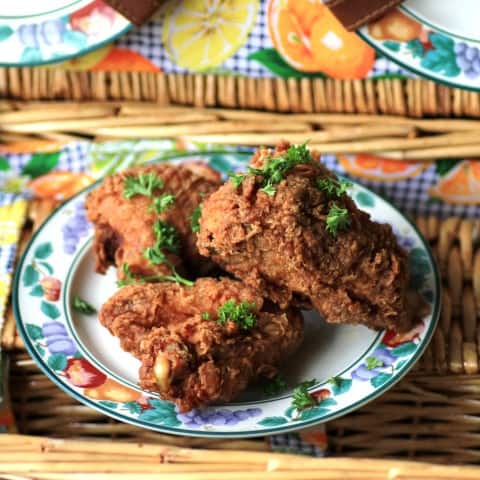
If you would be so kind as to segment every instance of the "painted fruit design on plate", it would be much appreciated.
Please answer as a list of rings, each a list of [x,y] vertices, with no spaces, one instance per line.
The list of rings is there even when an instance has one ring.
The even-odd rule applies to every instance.
[[[270,36],[275,47],[287,63],[299,71],[308,72],[321,72],[338,79],[360,79],[366,77],[374,64],[375,56],[374,49],[369,46],[354,33],[347,31],[330,11],[320,0],[270,0],[268,6],[268,24]]]
[[[369,180],[386,182],[391,181],[398,181],[414,177],[422,173],[430,164],[424,163],[401,161],[393,160],[368,154],[358,154],[356,155],[340,155],[336,158],[342,166],[349,174]]]
[[[415,20],[407,16],[397,9],[394,9],[378,20],[369,24],[368,27],[368,33],[374,38],[380,40],[390,40],[402,42],[405,42],[413,40],[419,37],[422,31],[422,25]]]

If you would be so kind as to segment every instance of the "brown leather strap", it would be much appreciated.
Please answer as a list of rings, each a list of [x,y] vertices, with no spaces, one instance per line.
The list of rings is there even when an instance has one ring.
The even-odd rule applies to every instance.
[[[124,16],[133,23],[138,26],[143,24],[153,15],[160,5],[161,0],[103,0],[108,4]]]
[[[349,30],[354,30],[379,17],[392,8],[403,2],[403,0],[332,0],[327,3],[327,5],[340,22]]]

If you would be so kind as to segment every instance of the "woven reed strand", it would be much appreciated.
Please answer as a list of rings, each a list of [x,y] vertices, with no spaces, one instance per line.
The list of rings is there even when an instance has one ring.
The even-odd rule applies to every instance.
[[[195,74],[183,75],[136,72],[77,72],[40,68],[1,68],[0,73],[0,98],[28,100],[120,100],[153,101],[163,105],[174,103],[200,107],[217,106],[285,112],[329,112],[407,115],[414,117],[434,116],[439,117],[459,116],[480,117],[479,93],[450,88],[421,79],[374,79],[360,80],[253,78]]]

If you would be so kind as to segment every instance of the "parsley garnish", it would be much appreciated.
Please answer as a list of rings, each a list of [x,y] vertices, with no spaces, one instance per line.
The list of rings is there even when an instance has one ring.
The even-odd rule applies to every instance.
[[[313,380],[303,382],[297,387],[294,389],[293,394],[292,406],[298,411],[301,411],[307,408],[317,405],[318,401],[308,392],[308,388],[312,387],[316,383],[316,379],[311,379]]]
[[[191,215],[190,218],[190,223],[191,229],[193,233],[199,233],[200,231],[200,227],[199,222],[202,212],[202,203],[200,203],[194,210]]]
[[[146,276],[139,276],[135,277],[131,271],[128,264],[124,263],[122,266],[122,270],[124,274],[124,279],[117,281],[117,286],[120,287],[137,283],[156,282],[161,282],[166,281],[178,283],[187,286],[193,286],[194,282],[184,278],[179,275],[174,267],[170,265],[173,275],[159,275],[161,274]]]
[[[263,177],[260,190],[270,196],[275,195],[276,191],[275,185],[279,183],[284,179],[287,172],[297,165],[311,162],[311,158],[310,153],[305,144],[296,146],[292,145],[281,155],[274,157],[271,156],[267,157],[261,169],[248,167],[247,174],[230,175],[234,188],[238,188],[248,174],[255,175]]]
[[[338,388],[341,386],[342,382],[342,381],[341,377],[332,377],[328,379],[328,383],[329,383],[333,386]]]
[[[253,312],[257,304],[244,301],[238,304],[232,299],[224,303],[217,311],[218,316],[217,320],[220,324],[225,325],[229,321],[236,323],[241,329],[249,329],[255,326],[256,320],[256,316]]]
[[[97,312],[97,310],[92,306],[80,297],[76,295],[75,295],[73,299],[72,305],[73,309],[79,312],[87,315],[91,315]]]
[[[144,173],[134,176],[126,176],[124,180],[124,188],[123,193],[125,198],[129,199],[136,195],[142,195],[150,197],[152,196],[154,190],[158,188],[163,188],[164,184],[163,180],[157,176],[154,172]]]
[[[366,366],[367,370],[372,370],[378,367],[382,367],[384,366],[384,362],[381,360],[380,360],[373,356],[370,356],[366,358]]]
[[[342,180],[340,181],[334,178],[328,177],[323,178],[316,178],[316,185],[318,189],[325,192],[328,197],[332,198],[336,197],[340,197],[346,193],[347,188],[351,187],[353,183],[346,181]]]
[[[269,396],[279,395],[278,394],[284,391],[288,388],[288,386],[285,380],[281,375],[277,375],[267,383],[264,387],[264,393]]]
[[[153,204],[149,206],[149,210],[151,211],[155,211],[157,214],[161,214],[167,210],[171,205],[173,205],[175,199],[174,195],[170,194],[163,194],[163,195],[159,197],[155,197],[153,200]]]
[[[208,312],[202,312],[201,317],[204,320],[210,320],[211,318],[210,313]]]
[[[177,254],[180,248],[178,234],[174,226],[161,220],[157,220],[153,225],[153,229],[156,239],[155,243],[152,247],[148,247],[144,252],[144,256],[154,265],[158,265],[166,262],[167,258],[163,250],[164,249]]]
[[[342,208],[337,205],[334,202],[331,206],[326,219],[326,231],[335,237],[338,231],[347,228],[350,224],[349,213],[346,208]]]

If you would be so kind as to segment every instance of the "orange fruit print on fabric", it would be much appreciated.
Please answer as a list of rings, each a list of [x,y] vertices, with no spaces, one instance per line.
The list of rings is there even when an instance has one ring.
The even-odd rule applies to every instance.
[[[342,79],[359,79],[364,78],[372,68],[375,58],[375,53],[373,49],[359,38],[355,33],[348,32],[320,0],[270,0],[267,9],[269,31],[273,44],[284,60],[299,71],[308,72],[322,72],[333,78]]]

